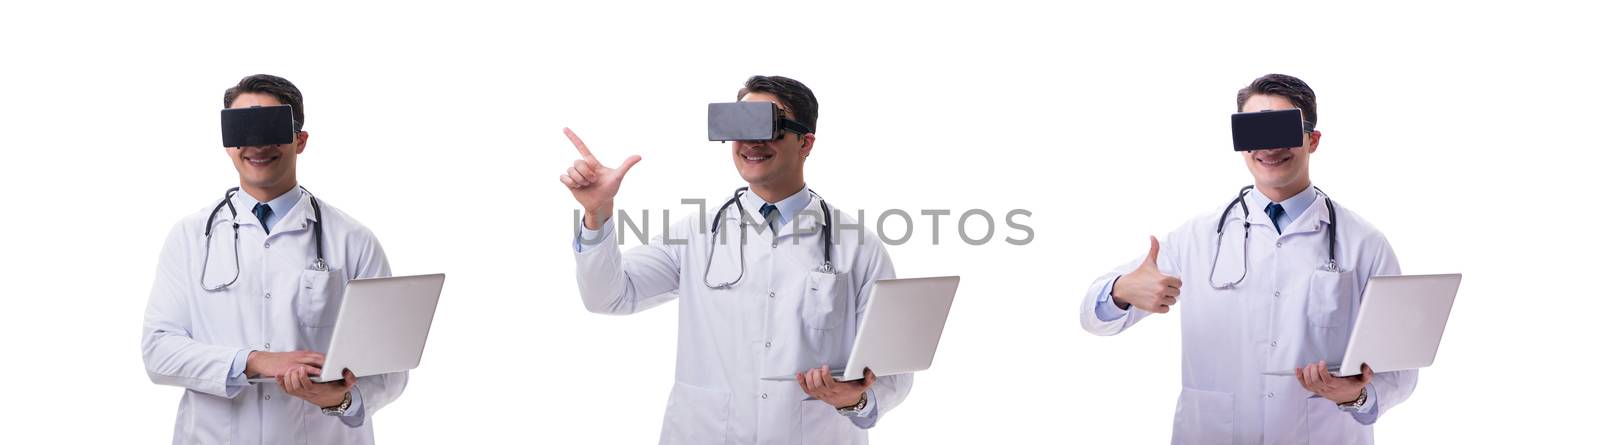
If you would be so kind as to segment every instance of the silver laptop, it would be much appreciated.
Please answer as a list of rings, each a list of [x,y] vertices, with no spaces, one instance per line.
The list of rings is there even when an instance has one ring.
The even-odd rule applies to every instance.
[[[418,367],[435,312],[445,274],[356,279],[347,284],[320,375],[311,377],[312,382],[322,383],[343,380],[343,370],[348,369],[357,377],[409,370]],[[275,378],[256,378],[250,382],[274,382]]]
[[[888,376],[925,370],[929,368],[944,328],[960,276],[877,280],[869,291],[868,302],[845,369],[832,369],[833,376],[842,382],[864,379],[864,369],[871,368],[876,376]],[[792,381],[796,377],[792,374],[762,378],[771,381]]]
[[[1461,280],[1461,274],[1441,274],[1437,275],[1415,275],[1377,276],[1370,278],[1341,364],[1328,366],[1333,375],[1343,377],[1361,374],[1361,365],[1365,362],[1375,373],[1429,367],[1433,362]],[[1269,375],[1294,376],[1295,370],[1286,370],[1265,373]]]

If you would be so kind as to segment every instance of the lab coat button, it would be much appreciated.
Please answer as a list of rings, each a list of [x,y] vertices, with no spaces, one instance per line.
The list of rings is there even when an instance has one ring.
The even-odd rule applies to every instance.
[[[1273,296],[1276,298],[1280,296],[1280,292],[1278,291],[1274,291]]]
[[[1276,243],[1276,247],[1277,247],[1281,248],[1283,245],[1284,244],[1280,241]]]
[[[762,399],[767,399],[768,397],[769,396],[765,393],[764,392],[761,396]]]
[[[1270,391],[1267,395],[1268,398],[1274,398],[1275,394],[1276,393],[1272,393]]]
[[[271,294],[272,293],[268,292],[265,295],[266,300],[271,298]]]
[[[270,243],[264,243],[264,248],[269,249],[270,249]]]
[[[766,342],[764,346],[767,348],[769,348],[773,345],[772,344],[769,340],[769,342]]]
[[[1270,343],[1271,347],[1276,347],[1278,344],[1278,342],[1274,341],[1273,341]]]
[[[263,397],[267,400],[271,400],[271,395],[269,394],[267,394]]]
[[[775,292],[769,292],[769,298],[775,298]]]

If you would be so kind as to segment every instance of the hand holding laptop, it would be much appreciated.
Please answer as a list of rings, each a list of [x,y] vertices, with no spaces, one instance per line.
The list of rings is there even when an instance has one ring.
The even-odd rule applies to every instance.
[[[1377,276],[1370,278],[1365,289],[1349,339],[1342,356],[1341,365],[1328,365],[1326,361],[1293,370],[1267,371],[1265,375],[1284,376],[1296,375],[1306,385],[1306,377],[1313,377],[1309,382],[1316,386],[1321,377],[1357,377],[1369,372],[1385,372],[1423,368],[1431,365],[1436,355],[1448,317],[1460,284],[1461,274],[1438,274],[1434,275],[1409,275]]]
[[[837,408],[841,408],[854,405],[860,400],[862,396],[876,381],[876,375],[869,369],[865,369],[863,379],[851,381],[840,381],[835,378],[843,374],[832,372],[825,363],[822,367],[795,374],[795,379],[802,389],[810,398],[822,401]]]
[[[444,274],[353,279],[347,284],[326,354],[307,351],[290,352],[265,356],[254,365],[248,364],[262,352],[252,353],[246,367],[255,371],[251,383],[281,382],[278,378],[301,367],[312,368],[301,370],[312,383],[326,383],[340,380],[353,369],[355,376],[365,376],[410,370],[418,366],[436,308],[444,279]]]
[[[1374,374],[1370,367],[1364,364],[1361,367],[1362,374],[1348,377],[1336,377],[1329,369],[1326,361],[1320,361],[1295,370],[1297,378],[1303,388],[1312,393],[1336,403],[1349,403],[1358,399],[1362,390],[1373,379]]]
[[[303,366],[312,366],[320,369],[325,359],[325,354],[312,351],[300,351],[280,352],[252,351],[247,356],[245,368],[245,376],[274,377],[285,375],[291,370]]]
[[[356,375],[348,369],[344,370],[342,381],[323,383],[316,383],[311,380],[311,376],[318,374],[320,369],[305,365],[301,365],[276,378],[278,384],[287,394],[306,401],[318,407],[330,407],[340,405],[348,392],[352,390],[356,382]]]

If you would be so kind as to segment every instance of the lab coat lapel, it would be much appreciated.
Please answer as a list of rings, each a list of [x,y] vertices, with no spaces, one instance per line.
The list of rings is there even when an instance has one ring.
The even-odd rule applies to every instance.
[[[1322,230],[1328,224],[1329,216],[1327,211],[1326,196],[1319,193],[1317,197],[1308,208],[1287,227],[1283,231],[1283,236],[1305,233],[1314,233]]]
[[[1249,208],[1248,222],[1252,225],[1260,225],[1266,228],[1270,232],[1275,230],[1271,219],[1266,216],[1266,207],[1273,202],[1263,194],[1257,190],[1251,190],[1246,196],[1245,201]]]
[[[213,234],[219,230],[228,231],[227,222],[232,217],[231,221],[238,224],[241,230],[246,230],[244,226],[251,226],[258,230],[264,230],[261,223],[253,214],[254,201],[243,196],[246,193],[242,189],[234,193],[230,200],[233,208],[237,214],[230,214],[226,207],[217,211],[217,217],[213,225]]]
[[[748,190],[739,196],[745,212],[741,219],[748,225],[743,230],[750,230],[750,238],[769,242],[774,238],[772,231],[768,228],[767,223],[760,210],[766,203],[753,191]],[[737,206],[730,211],[738,212]]]
[[[293,209],[279,220],[272,234],[275,235],[281,232],[285,233],[303,230],[310,230],[313,224],[316,220],[315,215],[310,202],[312,195],[303,191]]]

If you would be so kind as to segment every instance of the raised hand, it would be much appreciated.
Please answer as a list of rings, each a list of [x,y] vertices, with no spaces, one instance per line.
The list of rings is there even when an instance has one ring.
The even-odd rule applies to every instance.
[[[1151,235],[1150,240],[1150,248],[1146,258],[1137,269],[1118,278],[1113,287],[1112,293],[1113,301],[1120,307],[1124,309],[1131,305],[1145,311],[1155,313],[1167,313],[1172,305],[1176,304],[1182,283],[1180,279],[1161,272],[1157,264],[1160,247],[1158,240]]]
[[[630,156],[617,168],[607,167],[600,163],[581,139],[572,130],[563,128],[565,135],[573,144],[581,156],[560,178],[561,182],[568,187],[585,212],[585,226],[592,230],[597,230],[609,219],[613,209],[614,199],[627,172],[642,158],[638,155]]]

